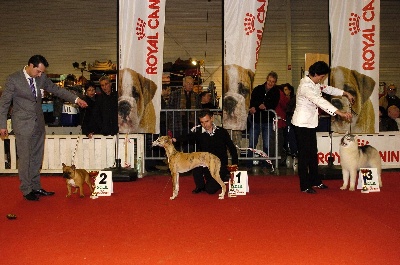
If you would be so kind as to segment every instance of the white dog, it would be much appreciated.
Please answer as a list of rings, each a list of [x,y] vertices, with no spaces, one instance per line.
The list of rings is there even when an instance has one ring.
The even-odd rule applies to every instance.
[[[382,187],[381,175],[381,159],[378,151],[373,147],[369,145],[366,145],[359,147],[357,141],[356,135],[346,134],[341,140],[339,151],[340,157],[340,162],[342,167],[343,181],[343,186],[339,189],[345,190],[348,186],[350,180],[350,185],[349,190],[354,192],[357,176],[357,171],[361,168],[377,168],[378,176],[379,186]]]

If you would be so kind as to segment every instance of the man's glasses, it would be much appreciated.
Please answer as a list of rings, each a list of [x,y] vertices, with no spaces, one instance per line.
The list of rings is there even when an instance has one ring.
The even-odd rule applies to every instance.
[[[388,88],[389,91],[395,91],[397,89],[395,88]]]

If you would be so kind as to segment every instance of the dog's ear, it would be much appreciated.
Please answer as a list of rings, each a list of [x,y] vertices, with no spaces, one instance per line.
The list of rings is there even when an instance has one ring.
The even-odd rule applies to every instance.
[[[75,169],[75,165],[71,165],[71,167],[74,171]]]
[[[145,77],[138,73],[137,73],[140,84],[142,89],[144,104],[148,104],[153,98],[156,92],[157,88],[157,87],[156,83],[149,79]]]
[[[66,166],[63,162],[62,165],[64,168]]]
[[[375,85],[376,82],[369,76],[360,73],[354,70],[352,70],[352,74],[354,77],[357,83],[359,90],[360,88],[360,92],[362,99],[362,103],[366,102],[368,100],[372,93],[374,89]]]

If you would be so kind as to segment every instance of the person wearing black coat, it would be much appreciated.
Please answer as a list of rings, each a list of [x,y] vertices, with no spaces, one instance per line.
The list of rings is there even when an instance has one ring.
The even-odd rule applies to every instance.
[[[274,113],[268,110],[275,110],[278,105],[280,97],[280,91],[276,84],[278,77],[277,73],[271,71],[267,76],[267,81],[263,84],[255,87],[252,92],[250,101],[249,118],[249,148],[255,149],[258,143],[258,139],[261,132],[263,140],[263,150],[268,156],[270,150],[269,146],[270,138],[273,134],[273,121],[275,117]],[[248,159],[247,166],[249,169],[252,165],[252,161]],[[249,151],[247,156],[252,157],[253,155],[252,151]],[[267,164],[263,162],[263,166],[267,168]]]
[[[92,138],[93,134],[98,134],[99,132],[99,127],[97,123],[96,113],[95,110],[96,98],[97,98],[95,85],[93,81],[87,81],[84,86],[85,92],[84,100],[88,103],[88,107],[80,110],[81,120],[81,124],[82,134],[86,135],[87,137]]]
[[[235,146],[227,130],[221,127],[217,126],[213,123],[213,114],[209,109],[205,109],[200,111],[198,116],[201,124],[192,128],[191,133],[177,137],[176,141],[196,141],[197,145],[197,151],[211,153],[215,155],[220,159],[221,163],[220,176],[223,181],[227,181],[229,177],[228,164],[228,155],[227,153],[228,149],[232,160],[232,165],[238,165],[238,154]],[[216,193],[221,187],[212,177],[207,167],[198,167],[193,170],[193,175],[196,188],[191,192],[196,194],[205,191],[210,194]]]
[[[96,100],[95,109],[97,123],[99,127],[99,133],[103,135],[115,135],[119,132],[118,121],[118,96],[117,92],[112,90],[110,78],[107,76],[102,76],[99,81],[103,93],[99,95]]]

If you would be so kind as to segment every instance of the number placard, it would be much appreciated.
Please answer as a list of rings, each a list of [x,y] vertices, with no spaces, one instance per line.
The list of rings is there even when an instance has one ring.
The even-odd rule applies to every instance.
[[[247,192],[249,192],[248,177],[247,171],[237,171],[233,172],[233,178],[230,179],[229,183],[229,187],[228,192],[232,194],[239,195],[246,195]]]
[[[113,192],[113,188],[112,171],[99,171],[99,172],[95,180],[95,185],[93,195],[102,196],[110,196]]]
[[[360,168],[358,181],[357,185],[357,189],[361,189],[361,192],[364,193],[375,192],[379,192],[380,190],[378,178],[377,168]]]

